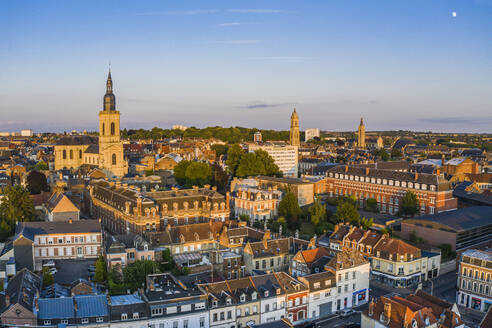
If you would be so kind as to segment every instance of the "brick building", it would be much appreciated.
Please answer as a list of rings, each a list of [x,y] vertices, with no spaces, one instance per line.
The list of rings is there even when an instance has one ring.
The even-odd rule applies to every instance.
[[[442,176],[435,174],[422,174],[411,172],[400,172],[387,170],[355,167],[345,165],[334,167],[327,172],[327,189],[328,193],[331,197],[342,196],[353,196],[357,199],[359,206],[363,206],[365,202],[368,198],[376,199],[381,213],[395,214],[398,212],[402,198],[408,190],[416,194],[419,204],[420,214],[432,214],[457,208],[457,201],[452,195],[452,190],[450,184]]]

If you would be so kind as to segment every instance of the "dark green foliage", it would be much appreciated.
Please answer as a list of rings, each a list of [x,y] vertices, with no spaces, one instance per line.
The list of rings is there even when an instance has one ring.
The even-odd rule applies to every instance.
[[[442,244],[438,246],[440,248],[441,252],[441,261],[451,260],[456,258],[456,251],[455,253],[452,249],[452,246],[449,244]]]
[[[249,227],[250,223],[250,219],[249,215],[243,214],[239,216],[239,219],[244,222],[246,222],[246,223]]]
[[[373,151],[373,155],[378,157],[382,160],[384,161],[388,161],[389,159],[389,155],[385,149],[383,148],[381,148]]]
[[[46,177],[44,174],[38,171],[35,170],[28,173],[27,178],[27,188],[31,194],[39,194],[43,191],[47,191],[49,190]]]
[[[151,130],[139,129],[123,129],[121,133],[124,138],[129,138],[134,140],[141,139],[159,139],[172,137],[193,138],[202,138],[206,139],[215,138],[230,144],[246,141],[251,141],[255,132],[260,131],[262,134],[263,141],[276,140],[289,140],[289,131],[263,130],[254,129],[239,127],[231,127],[227,128],[221,127],[209,127],[202,129],[191,127],[184,131],[178,130],[163,129],[155,127]]]
[[[417,196],[411,191],[407,191],[403,197],[401,201],[399,212],[400,215],[409,216],[413,216],[417,213],[418,213],[419,208],[419,204],[417,198]]]
[[[228,150],[226,164],[228,168],[229,174],[233,175],[231,176],[236,176],[236,172],[241,160],[241,158],[245,153],[243,149],[237,144],[233,144]]]
[[[35,218],[34,205],[28,191],[19,185],[11,187],[6,187],[4,191],[4,196],[0,204],[0,241],[4,241],[8,237],[15,232],[15,225],[17,221],[22,222],[33,221]]]
[[[36,170],[39,171],[48,170],[49,168],[47,163],[41,160],[34,166],[35,171]]]
[[[47,267],[43,267],[42,271],[43,279],[43,287],[49,286],[53,284],[54,283],[54,279],[53,275],[49,272],[49,268]]]
[[[148,274],[159,273],[159,268],[158,270],[157,265],[154,261],[148,260],[140,260],[130,264],[123,269],[123,281],[126,287],[132,291],[134,291],[143,286],[145,286],[146,281],[146,277]]]
[[[347,222],[355,225],[359,222],[360,216],[355,205],[350,202],[346,201],[341,201],[343,202],[339,202],[337,206],[337,210],[335,214],[339,222]]]
[[[228,151],[229,147],[227,145],[219,144],[215,144],[211,146],[211,149],[215,151],[216,155],[216,158],[220,158],[220,156],[226,155]]]
[[[393,148],[391,151],[391,158],[395,159],[397,158],[401,158],[402,156],[402,154],[400,150],[396,148]]]
[[[373,198],[368,198],[365,204],[365,208],[363,208],[367,211],[373,212],[375,213],[379,212],[378,207],[377,200]]]
[[[308,209],[310,220],[313,225],[316,226],[322,223],[326,222],[327,217],[327,213],[326,208],[317,197],[315,201]]]
[[[229,177],[219,164],[215,163],[211,166],[212,177],[211,175],[211,185],[217,187],[217,191],[221,193],[225,193],[227,188],[228,180],[229,182]]]
[[[278,167],[274,162],[273,158],[265,151],[261,150],[257,150],[252,153],[245,153],[239,145],[234,145],[229,148],[228,157],[226,164],[228,165],[229,173],[233,176],[244,177],[261,175],[274,176],[280,176],[280,172]]]
[[[279,216],[285,217],[288,225],[289,229],[293,230],[298,228],[299,224],[299,217],[301,214],[301,210],[298,203],[297,197],[291,191],[287,191],[284,195],[283,199],[280,201],[278,211]]]
[[[190,188],[195,185],[200,187],[211,182],[212,170],[208,164],[200,162],[190,161],[183,160],[177,164],[174,168],[174,176],[179,184],[188,188]]]
[[[98,283],[102,283],[106,281],[107,279],[107,273],[106,264],[103,256],[99,256],[98,260],[96,262],[95,266],[95,270],[94,281]]]

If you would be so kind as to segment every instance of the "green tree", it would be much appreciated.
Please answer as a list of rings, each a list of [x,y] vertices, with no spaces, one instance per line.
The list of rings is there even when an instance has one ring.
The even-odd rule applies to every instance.
[[[278,211],[279,216],[282,216],[286,218],[287,224],[290,229],[294,229],[298,228],[298,223],[299,217],[301,213],[301,210],[299,206],[297,198],[293,192],[287,191],[282,199],[279,204]]]
[[[193,162],[185,160],[182,160],[174,167],[173,172],[175,178],[178,183],[178,184],[182,185],[186,184],[186,173],[188,166]]]
[[[359,226],[363,229],[366,230],[373,226],[373,218],[368,219],[364,217],[362,218],[361,218],[359,222]]]
[[[346,222],[357,225],[359,222],[360,216],[355,205],[349,202],[343,201],[338,204],[337,209],[335,215],[339,222]]]
[[[393,148],[391,151],[391,158],[395,159],[396,158],[401,158],[402,156],[402,154],[400,150],[396,148]]]
[[[373,155],[378,157],[382,160],[384,161],[388,161],[389,159],[389,155],[385,149],[383,148],[379,149],[378,149],[374,151],[373,150]]]
[[[23,222],[31,221],[35,219],[35,214],[33,202],[27,190],[20,185],[16,185],[11,187],[6,187],[4,191],[4,196],[0,204],[0,222],[6,222],[4,223],[0,223],[0,227],[2,228],[2,237],[8,236],[14,232],[16,221]],[[4,231],[7,226],[9,227],[8,233]]]
[[[123,270],[124,283],[129,290],[134,291],[146,284],[146,276],[155,273],[160,273],[155,262],[150,260],[140,260],[130,264],[126,267]]]
[[[255,153],[245,153],[241,158],[240,163],[236,171],[236,176],[241,177],[245,177],[259,175],[265,175],[265,168],[262,162],[258,161]]]
[[[401,201],[400,209],[399,211],[401,215],[408,216],[413,216],[417,213],[419,208],[419,204],[417,198],[417,196],[411,191],[407,191],[403,197]]]
[[[197,162],[193,162],[189,164],[186,170],[185,177],[186,185],[189,187],[196,185],[196,186],[203,187],[203,185],[210,183],[212,174],[212,171],[210,167],[207,163]]]
[[[44,287],[52,285],[54,282],[54,278],[50,271],[48,267],[43,267],[42,271],[43,277],[43,285]]]
[[[41,160],[38,162],[37,162],[34,168],[38,171],[49,170],[48,164],[45,162]]]
[[[275,176],[279,174],[279,167],[276,165],[274,159],[265,151],[260,149],[255,151],[256,158],[259,163],[258,164],[265,168],[264,174],[268,176]]]
[[[240,163],[242,155],[244,154],[244,150],[238,144],[234,144],[228,149],[227,156],[226,164],[228,168],[229,172],[232,176],[236,176],[236,171]]]
[[[106,264],[103,256],[99,256],[98,260],[96,262],[95,266],[95,270],[94,281],[100,283],[102,283],[106,281],[107,279],[107,273]]]
[[[160,268],[161,271],[166,272],[171,270],[175,265],[174,261],[172,258],[171,253],[169,249],[164,249],[161,254],[162,258]]]
[[[376,199],[372,198],[368,198],[365,205],[365,210],[376,213],[379,212],[377,201]]]
[[[327,211],[326,213],[326,208],[317,197],[315,201],[312,206],[310,206],[308,210],[310,218],[311,223],[315,226],[316,226],[325,222],[326,221],[326,217]]]
[[[27,188],[31,194],[39,194],[43,191],[47,191],[49,190],[46,177],[43,173],[39,172],[40,171],[32,170],[27,176],[27,184],[26,182]]]
[[[217,191],[224,193],[226,192],[227,185],[229,180],[229,176],[228,175],[222,168],[219,164],[215,163],[211,166],[212,177],[211,178],[211,185],[217,187]]]
[[[229,147],[227,145],[223,144],[215,144],[211,146],[211,149],[215,151],[216,155],[216,158],[220,158],[220,156],[226,155],[228,151]]]
[[[246,222],[246,223],[249,227],[250,222],[250,218],[249,215],[245,214],[241,214],[239,217],[240,220],[244,222]]]

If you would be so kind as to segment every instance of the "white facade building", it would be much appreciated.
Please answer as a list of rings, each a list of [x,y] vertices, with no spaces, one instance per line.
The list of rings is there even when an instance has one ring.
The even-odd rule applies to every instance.
[[[298,177],[298,146],[282,145],[263,145],[251,144],[248,146],[249,152],[253,152],[260,149],[265,151],[274,159],[275,163],[279,168],[279,170],[283,173],[284,177]]]
[[[320,132],[319,128],[309,128],[305,130],[305,142],[306,142],[317,137],[319,138],[320,136]]]

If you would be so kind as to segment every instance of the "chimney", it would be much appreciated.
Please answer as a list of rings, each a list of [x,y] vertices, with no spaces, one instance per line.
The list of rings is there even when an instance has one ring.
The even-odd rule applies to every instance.
[[[210,187],[210,184],[205,184],[204,187],[206,189],[210,189],[211,185]]]
[[[441,174],[440,169],[441,168],[437,168],[436,171],[436,175],[439,176],[440,176],[440,172]]]
[[[265,241],[269,239],[271,239],[271,235],[270,230],[265,230],[263,237],[263,241]]]
[[[366,175],[369,175],[370,169],[369,167],[366,167],[365,172]]]
[[[73,222],[71,218],[68,220],[69,225],[70,224],[74,223]]]
[[[79,311],[78,310],[78,305],[76,299],[73,300],[74,304],[73,303],[74,307],[75,312]]]
[[[389,324],[391,316],[391,304],[389,300],[385,303],[384,304],[384,320],[386,325]]]
[[[349,168],[348,165],[345,165],[345,173],[347,173]]]
[[[171,229],[171,225],[169,222],[166,227],[166,231],[169,232]]]
[[[9,307],[10,303],[10,297],[9,295],[5,295],[5,306],[8,307]]]
[[[415,172],[415,181],[417,181],[419,176],[419,173],[417,172]]]
[[[37,297],[35,300],[35,308],[38,313],[39,311],[39,305]]]
[[[216,186],[212,186],[211,188],[213,191],[217,191],[217,187]]]
[[[107,301],[107,302],[110,306],[111,304],[111,298],[109,294],[106,295]]]

